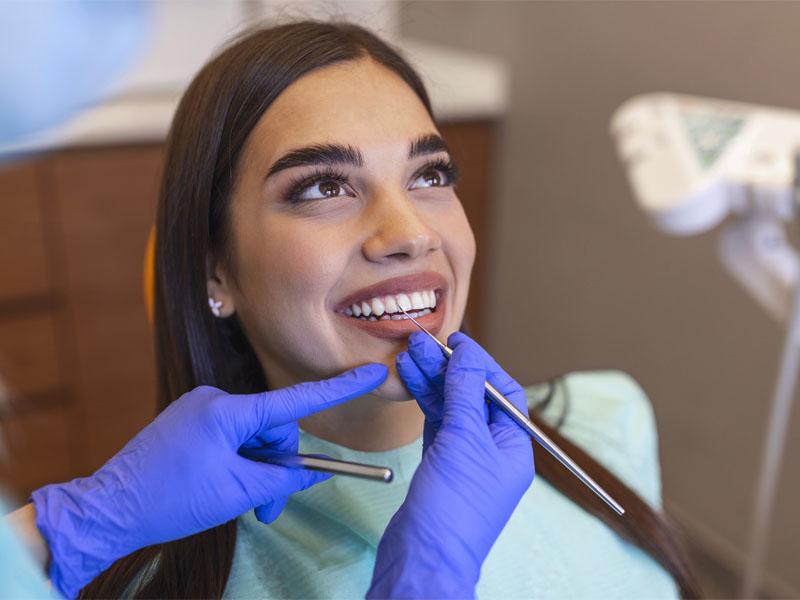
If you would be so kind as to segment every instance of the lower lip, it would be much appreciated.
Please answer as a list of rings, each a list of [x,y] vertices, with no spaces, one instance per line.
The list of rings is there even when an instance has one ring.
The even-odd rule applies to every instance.
[[[405,339],[412,333],[419,330],[412,320],[407,318],[400,320],[378,320],[372,321],[355,318],[345,315],[340,315],[352,325],[360,328],[373,336],[386,339]],[[444,295],[437,299],[437,305],[434,311],[427,315],[420,317],[414,317],[422,326],[435,335],[442,329],[444,317]]]

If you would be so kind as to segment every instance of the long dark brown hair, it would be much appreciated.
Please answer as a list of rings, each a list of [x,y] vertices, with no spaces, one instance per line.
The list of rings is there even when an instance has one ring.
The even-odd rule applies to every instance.
[[[247,32],[232,41],[197,74],[180,102],[167,140],[165,162],[157,216],[155,303],[156,348],[160,389],[159,409],[198,385],[212,385],[232,393],[246,393],[269,389],[260,364],[235,317],[215,320],[207,307],[207,256],[229,257],[229,200],[240,153],[249,134],[272,102],[299,77],[321,67],[368,57],[395,72],[409,85],[432,115],[430,100],[418,75],[399,53],[369,31],[352,24],[306,21]],[[143,598],[219,598],[223,594],[233,560],[236,532],[236,520],[187,538],[143,549],[116,562],[82,591],[81,597],[119,597],[124,593]],[[624,518],[619,518],[545,452],[536,452],[537,476],[545,478],[563,494],[655,558],[674,577],[684,597],[697,597],[698,590],[691,577],[684,549],[665,520],[594,459],[533,414],[535,422],[628,510]]]

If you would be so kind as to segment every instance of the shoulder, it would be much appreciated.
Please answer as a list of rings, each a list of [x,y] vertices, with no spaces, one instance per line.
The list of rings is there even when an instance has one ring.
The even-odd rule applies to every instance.
[[[547,423],[557,427],[559,432],[585,450],[641,496],[656,509],[661,508],[660,465],[658,455],[658,437],[654,413],[647,395],[635,379],[622,371],[605,370],[574,372],[558,378],[553,385],[539,384],[525,387],[530,409],[537,412]],[[550,395],[550,402],[542,402]]]

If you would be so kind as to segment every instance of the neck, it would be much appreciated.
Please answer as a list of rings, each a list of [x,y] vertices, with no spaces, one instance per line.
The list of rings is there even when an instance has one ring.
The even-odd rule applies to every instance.
[[[317,437],[336,444],[359,451],[385,451],[409,444],[421,435],[424,421],[424,417],[415,401],[394,401],[372,395],[366,395],[343,404],[305,418],[300,421],[300,428]]]

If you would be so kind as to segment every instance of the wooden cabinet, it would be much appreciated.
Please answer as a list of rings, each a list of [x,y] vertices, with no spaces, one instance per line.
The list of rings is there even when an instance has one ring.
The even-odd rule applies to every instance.
[[[156,388],[152,330],[146,319],[142,289],[142,269],[146,241],[154,218],[162,160],[162,145],[68,149],[27,163],[0,169],[0,200],[4,208],[0,229],[0,375],[8,401],[0,413],[0,421],[10,461],[1,460],[0,480],[23,502],[31,490],[47,482],[62,481],[94,471],[154,416]],[[467,319],[471,334],[480,341],[488,229],[489,173],[493,127],[489,122],[449,123],[441,129],[463,171],[458,192],[478,241],[478,256],[473,274]]]
[[[154,215],[162,151],[161,145],[141,147],[111,148],[66,151],[0,170],[0,201],[5,209],[0,231],[0,249],[5,250],[0,266],[0,368],[5,400],[0,416],[7,460],[2,461],[0,477],[22,501],[33,488],[49,481],[65,480],[95,470],[155,415],[155,373],[151,332],[144,313],[141,278],[143,250]]]
[[[0,198],[3,208],[0,224],[0,305],[6,312],[10,305],[24,299],[28,300],[50,294],[52,289],[48,271],[46,236],[42,212],[47,209],[44,205],[35,164],[27,164],[2,173],[0,180]]]
[[[59,395],[64,388],[59,362],[57,338],[57,324],[54,311],[46,309],[19,314],[13,317],[0,320],[0,371],[3,375],[3,382],[9,401],[13,402],[15,411],[23,412],[29,408],[27,404],[47,395]]]
[[[3,419],[4,442],[7,447],[6,457],[8,461],[3,470],[3,491],[15,493],[19,502],[24,502],[30,491],[48,483],[68,480],[83,473],[76,464],[74,447],[81,442],[75,431],[69,424],[73,421],[68,407],[61,404],[55,405],[39,405],[37,409],[23,412],[10,419]]]
[[[460,170],[460,181],[458,187],[458,196],[463,205],[476,239],[477,252],[471,280],[470,290],[465,318],[470,336],[480,342],[485,342],[484,333],[487,274],[490,246],[489,239],[491,218],[492,174],[492,162],[495,133],[495,127],[491,121],[477,121],[441,125],[441,132],[447,143]]]
[[[71,345],[70,386],[80,407],[79,427],[82,432],[79,463],[84,472],[94,470],[153,417],[155,408],[155,365],[151,329],[146,319],[142,289],[142,269],[145,243],[154,219],[162,158],[161,145],[66,152],[53,157],[47,165],[53,203],[57,208],[60,243],[61,276],[59,280],[69,318]]]

